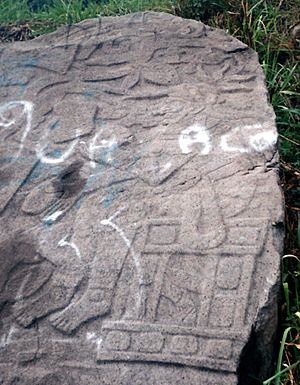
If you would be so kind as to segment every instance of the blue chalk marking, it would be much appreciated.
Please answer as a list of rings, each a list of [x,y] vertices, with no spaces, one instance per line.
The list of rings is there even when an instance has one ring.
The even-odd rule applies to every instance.
[[[53,175],[58,175],[61,173],[62,169],[62,168],[58,166],[54,167],[51,165],[46,164],[39,162],[32,172],[30,176],[27,178],[26,183],[26,184],[31,182],[39,178],[42,174],[46,174],[50,172]]]
[[[78,209],[80,208],[82,203],[83,197],[80,197],[80,198],[74,205],[75,208]]]
[[[94,115],[93,120],[93,124],[97,127],[104,127],[106,125],[106,121],[101,118],[96,118]]]
[[[47,165],[47,167],[51,173],[53,175],[58,176],[63,171],[63,167],[59,166]]]
[[[19,82],[18,87],[19,85],[20,89],[17,96],[22,96],[24,93],[27,87],[27,84],[22,82]]]
[[[46,226],[51,226],[54,222],[52,219],[48,219],[45,223]]]
[[[8,164],[16,160],[17,159],[13,156],[1,156],[0,159],[0,164]],[[18,158],[19,161],[21,158]],[[25,159],[27,158],[22,158],[24,159]]]
[[[106,208],[110,208],[112,205],[113,201],[113,197],[114,196],[110,195],[106,197],[103,202],[103,207]]]
[[[17,79],[12,75],[16,75],[15,72],[14,74],[10,74],[6,76],[5,75],[1,75],[0,78],[0,85],[3,86],[17,86],[22,87],[26,86],[26,83],[22,82],[21,80]]]
[[[62,151],[60,149],[56,149],[50,153],[50,157],[51,156],[58,159],[59,157],[60,159],[62,155]]]
[[[49,129],[52,130],[57,129],[59,126],[59,120],[56,121],[49,124]]]
[[[43,164],[39,163],[38,163],[33,170],[26,180],[26,184],[27,184],[37,179],[41,176],[44,171],[45,173],[45,166]]]
[[[25,58],[19,59],[14,58],[10,59],[0,59],[0,64],[9,67],[9,73],[5,74],[5,73],[0,76],[0,86],[19,86],[20,89],[17,95],[18,97],[23,95],[27,87],[27,83],[21,80],[24,76],[24,68],[28,69],[30,75],[38,63],[38,58],[34,56],[34,57],[29,56]]]
[[[106,165],[109,157],[112,157],[113,161],[110,163],[117,167],[119,162],[115,160],[114,154],[118,149],[117,143],[109,148],[103,148],[99,156],[99,164],[97,161],[97,168],[95,174],[90,175],[79,197],[75,203],[73,208],[79,209],[81,206],[86,196],[85,193],[95,182],[98,178],[102,178],[101,177],[106,170]],[[103,208],[110,208],[117,199],[119,194],[124,191],[124,187],[110,185],[106,190],[106,195],[102,202]],[[136,164],[140,159],[140,156],[135,155],[132,159],[127,168],[126,177],[130,177],[134,168]],[[52,154],[52,156],[61,157],[61,151],[57,148]],[[111,172],[111,183],[116,182],[116,177],[115,172]],[[95,122],[102,123],[102,119],[95,119]],[[49,227],[52,223],[52,220],[50,219],[47,224]],[[55,173],[56,175],[61,171],[58,169]]]
[[[96,95],[94,91],[90,90],[85,90],[83,93],[84,96],[89,97],[95,97]]]
[[[3,74],[1,75],[0,76],[0,86],[6,86],[7,84],[6,78]]]
[[[23,63],[23,66],[26,67],[35,67],[38,63],[38,58],[36,57],[30,57],[32,58],[25,59]]]

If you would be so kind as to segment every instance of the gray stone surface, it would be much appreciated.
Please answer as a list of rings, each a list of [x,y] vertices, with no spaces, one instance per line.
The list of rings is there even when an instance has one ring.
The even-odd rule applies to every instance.
[[[282,239],[282,198],[277,179],[277,137],[273,111],[268,103],[263,74],[255,53],[240,42],[220,31],[213,30],[198,22],[180,19],[166,14],[145,13],[121,17],[86,21],[29,42],[0,46],[0,111],[1,189],[0,202],[1,314],[0,362],[1,384],[64,385],[217,385],[251,384],[248,373],[263,377],[270,367],[273,339],[276,331],[278,282]]]

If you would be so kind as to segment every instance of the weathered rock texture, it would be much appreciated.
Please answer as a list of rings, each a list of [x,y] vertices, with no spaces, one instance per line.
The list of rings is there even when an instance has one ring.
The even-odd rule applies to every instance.
[[[0,108],[1,188],[0,200],[1,224],[0,256],[1,260],[1,384],[60,385],[229,385],[251,383],[247,374],[264,375],[269,366],[276,323],[276,308],[280,253],[282,242],[282,199],[277,180],[276,157],[276,131],[273,111],[268,104],[263,75],[255,53],[240,42],[220,31],[213,30],[200,23],[163,14],[145,13],[116,18],[90,20],[29,42],[1,46]]]

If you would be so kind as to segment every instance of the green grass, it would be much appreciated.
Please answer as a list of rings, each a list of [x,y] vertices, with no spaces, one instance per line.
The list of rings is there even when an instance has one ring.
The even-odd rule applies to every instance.
[[[4,26],[14,24],[30,26],[30,30],[26,37],[30,38],[53,31],[63,24],[73,24],[89,18],[93,18],[101,16],[110,16],[121,15],[133,12],[151,10],[167,12],[174,12],[174,5],[176,0],[100,0],[49,0],[43,1],[36,0],[39,5],[33,9],[28,5],[27,0],[0,0],[0,25]]]
[[[263,385],[298,384],[300,378],[299,374],[300,364],[300,283],[300,259],[293,255],[287,255],[283,257],[282,276],[283,291],[285,300],[283,312],[282,335],[275,374],[269,379],[263,382]]]
[[[32,13],[31,13],[28,5],[27,0],[19,0],[15,1],[11,0],[2,0],[0,3],[0,24],[19,22],[20,20],[24,20],[29,19],[32,17]]]
[[[14,24],[27,25],[33,36],[52,30],[63,24],[69,24],[100,15],[119,15],[137,11],[152,10],[170,12],[186,17],[200,19],[212,26],[224,29],[256,50],[265,73],[270,99],[276,114],[278,130],[280,135],[281,177],[286,199],[286,230],[285,255],[282,260],[282,291],[284,300],[281,315],[281,341],[278,347],[277,365],[272,377],[261,382],[265,385],[295,385],[300,384],[300,222],[300,80],[300,38],[292,34],[293,27],[300,19],[300,0],[105,0],[101,1],[91,0],[86,4],[81,0],[29,0],[34,4],[43,3],[44,6],[30,8],[25,0],[0,0],[0,25]]]
[[[174,9],[174,0],[101,0],[90,0],[86,1],[82,0],[56,0],[40,1],[40,5],[34,10],[28,5],[27,0],[0,0],[0,24],[20,23],[20,24],[29,22],[32,27],[33,36],[48,32],[55,29],[59,26],[65,24],[73,24],[85,19],[101,16],[110,16],[126,14],[132,12],[150,10],[170,12]]]

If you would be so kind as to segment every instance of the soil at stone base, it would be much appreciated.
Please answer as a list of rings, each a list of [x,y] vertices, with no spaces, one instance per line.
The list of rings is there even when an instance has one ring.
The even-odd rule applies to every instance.
[[[29,25],[30,24],[24,23],[26,24],[18,24],[0,25],[0,42],[4,42],[23,41],[31,39],[35,37]]]

